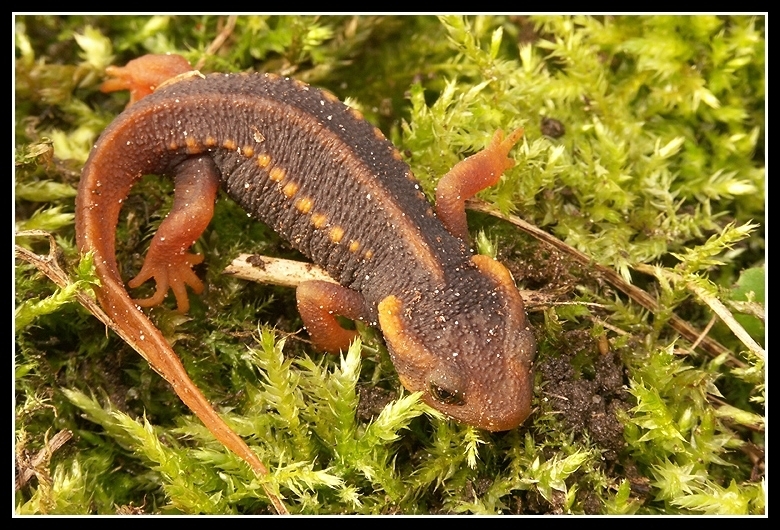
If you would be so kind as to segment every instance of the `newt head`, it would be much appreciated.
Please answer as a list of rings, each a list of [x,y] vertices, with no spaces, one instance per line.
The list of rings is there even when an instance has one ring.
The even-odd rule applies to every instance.
[[[378,318],[391,356],[401,381],[408,390],[423,392],[423,400],[432,407],[457,420],[491,431],[509,430],[521,424],[530,413],[533,393],[533,362],[536,351],[536,341],[527,320],[522,299],[508,270],[498,262],[486,256],[474,256],[471,260],[474,266],[467,270],[457,283],[458,287],[446,287],[427,294],[420,293],[406,302],[395,296],[388,296],[378,304]]]

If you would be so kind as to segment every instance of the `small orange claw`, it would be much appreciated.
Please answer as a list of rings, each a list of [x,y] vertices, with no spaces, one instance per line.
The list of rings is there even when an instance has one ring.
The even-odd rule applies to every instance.
[[[142,307],[148,307],[159,305],[164,299],[169,289],[173,292],[177,302],[177,310],[182,313],[186,313],[189,308],[189,301],[185,286],[190,287],[196,295],[203,291],[204,287],[202,282],[193,271],[192,267],[202,262],[205,257],[201,254],[183,253],[173,258],[169,258],[163,263],[150,257],[151,251],[146,259],[142,268],[138,275],[127,283],[132,288],[136,288],[148,280],[153,278],[156,283],[155,294],[149,298],[133,300],[136,304]]]

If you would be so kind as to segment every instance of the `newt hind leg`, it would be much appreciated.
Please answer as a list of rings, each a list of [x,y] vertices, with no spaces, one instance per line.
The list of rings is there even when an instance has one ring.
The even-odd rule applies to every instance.
[[[203,255],[190,253],[190,248],[201,235],[212,218],[214,205],[220,182],[220,173],[212,159],[206,155],[188,158],[177,166],[174,171],[175,190],[173,207],[161,224],[153,239],[143,265],[137,276],[127,283],[133,289],[150,279],[154,279],[157,285],[154,295],[144,299],[134,300],[139,306],[148,307],[160,304],[169,290],[173,291],[180,312],[188,312],[189,304],[186,286],[190,287],[196,294],[200,294],[204,287],[202,282],[191,269],[203,261]]]

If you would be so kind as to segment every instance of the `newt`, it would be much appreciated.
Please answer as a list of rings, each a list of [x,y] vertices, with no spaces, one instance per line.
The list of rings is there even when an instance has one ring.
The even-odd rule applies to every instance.
[[[324,268],[339,284],[311,280],[297,287],[297,306],[313,343],[328,352],[346,348],[358,333],[340,327],[335,314],[379,327],[401,382],[409,391],[422,393],[422,400],[451,418],[494,432],[516,428],[530,415],[536,345],[521,297],[509,271],[498,261],[470,250],[464,202],[492,184],[515,162],[507,154],[522,135],[521,128],[506,137],[498,130],[487,148],[457,164],[437,185],[435,213],[401,154],[378,129],[327,91],[269,73],[199,74],[182,57],[149,55],[108,71],[114,77],[103,85],[104,91],[131,89],[134,101],[101,133],[84,167],[76,201],[76,240],[81,253],[93,252],[96,272],[101,282],[95,293],[100,304],[125,334],[136,339],[138,351],[170,382],[177,393],[219,439],[258,470],[259,460],[235,433],[227,427],[189,377],[165,338],[139,308],[159,304],[171,290],[181,311],[189,310],[187,287],[199,295],[204,285],[192,270],[204,257],[189,251],[209,223],[220,187],[252,216],[270,226],[315,263]],[[156,282],[155,294],[148,299],[132,300],[119,271],[115,255],[115,234],[120,210],[133,185],[145,174],[167,175],[174,179],[174,206],[155,234],[140,272],[127,283],[133,289],[150,279]]]

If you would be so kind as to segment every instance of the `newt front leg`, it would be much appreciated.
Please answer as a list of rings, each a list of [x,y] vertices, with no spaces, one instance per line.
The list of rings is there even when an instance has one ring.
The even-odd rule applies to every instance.
[[[465,211],[465,202],[479,192],[496,184],[505,170],[514,166],[514,160],[508,157],[509,151],[523,135],[523,128],[514,130],[505,140],[501,130],[496,131],[489,145],[483,150],[465,159],[457,164],[440,180],[436,190],[436,209],[437,215],[450,233],[468,242],[468,228]]]

